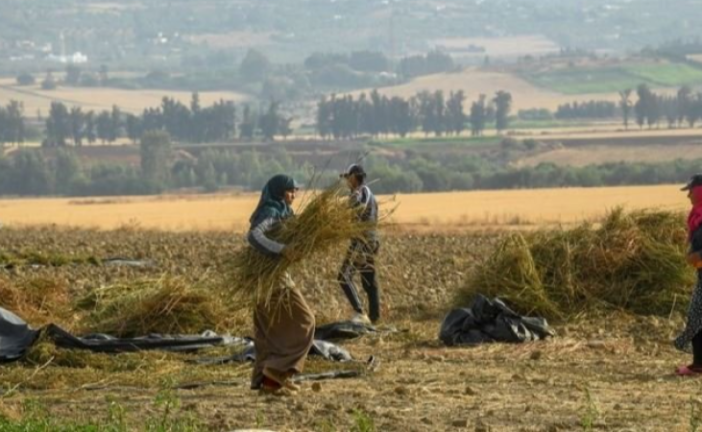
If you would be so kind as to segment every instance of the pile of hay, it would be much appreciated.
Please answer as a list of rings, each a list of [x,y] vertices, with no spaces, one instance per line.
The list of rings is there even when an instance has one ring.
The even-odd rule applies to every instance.
[[[34,327],[38,327],[51,323],[55,323],[68,326],[74,319],[70,299],[69,282],[63,278],[58,278],[38,276],[39,277],[17,278],[0,277],[0,306],[13,312],[24,319]]]
[[[126,284],[117,284],[95,290],[78,302],[78,307],[89,312],[82,327],[84,331],[105,333],[120,337],[142,336],[151,333],[174,334],[197,334],[205,330],[221,330],[228,316],[221,299],[216,292],[211,292],[203,287],[193,286],[187,281],[180,278],[164,276],[158,279],[145,279]]]
[[[320,192],[313,192],[301,213],[283,223],[270,237],[286,245],[290,251],[288,257],[275,258],[267,257],[250,247],[245,247],[235,256],[231,266],[233,281],[233,295],[239,300],[256,304],[263,302],[270,304],[273,294],[283,281],[286,273],[290,267],[316,254],[322,254],[353,238],[361,237],[363,233],[371,227],[369,223],[359,221],[356,209],[350,206],[344,185],[339,182]]]
[[[490,256],[473,270],[466,285],[457,295],[455,301],[460,306],[465,306],[476,293],[503,298],[519,312],[554,318],[559,318],[603,308],[625,310],[640,314],[668,315],[674,311],[685,311],[695,277],[694,271],[686,264],[687,236],[683,215],[664,211],[641,211],[626,213],[620,208],[606,216],[598,228],[586,223],[572,230],[553,230],[511,235],[501,242]]]

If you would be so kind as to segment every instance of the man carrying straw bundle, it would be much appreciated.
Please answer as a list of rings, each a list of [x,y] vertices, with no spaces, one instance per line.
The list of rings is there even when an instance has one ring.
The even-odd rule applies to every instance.
[[[261,299],[254,305],[254,340],[256,352],[251,388],[274,394],[290,394],[298,391],[299,387],[291,381],[293,375],[302,372],[306,357],[312,345],[315,325],[315,317],[301,293],[295,286],[286,272],[270,299]],[[277,259],[291,259],[289,247],[272,239],[267,235],[294,214],[291,207],[299,187],[293,178],[286,175],[276,175],[267,182],[263,190],[257,207],[250,219],[251,226],[247,237],[250,245],[263,255]]]
[[[689,352],[690,345],[692,347],[693,361],[691,365],[678,367],[676,373],[681,376],[695,376],[702,375],[702,174],[697,174],[691,178],[686,186],[681,189],[687,192],[692,205],[688,218],[688,237],[690,245],[687,259],[689,263],[697,269],[697,283],[693,293],[688,312],[686,327],[682,334],[675,341],[675,346],[680,350]]]
[[[380,305],[379,290],[376,273],[375,258],[379,250],[379,240],[376,227],[378,219],[378,204],[369,187],[365,184],[366,174],[362,166],[357,164],[352,164],[340,177],[345,179],[351,191],[351,204],[358,212],[359,221],[370,225],[361,237],[352,239],[338,276],[339,283],[355,313],[350,321],[366,324],[375,323],[380,317]],[[356,272],[360,273],[363,288],[368,297],[369,309],[369,316],[365,314],[353,278]]]

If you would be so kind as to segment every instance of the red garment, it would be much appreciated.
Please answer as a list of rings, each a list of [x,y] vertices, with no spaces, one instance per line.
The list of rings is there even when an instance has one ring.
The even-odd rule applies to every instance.
[[[694,233],[702,224],[702,186],[697,186],[699,187],[694,187],[691,191],[693,198],[694,203],[688,217],[688,232],[690,239]]]

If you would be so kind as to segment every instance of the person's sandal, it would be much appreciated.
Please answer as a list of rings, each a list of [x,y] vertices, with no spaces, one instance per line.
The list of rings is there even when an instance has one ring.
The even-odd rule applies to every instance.
[[[277,396],[294,396],[296,392],[287,386],[276,381],[266,376],[260,388],[260,392],[261,394]]]
[[[288,377],[282,384],[283,388],[286,388],[290,390],[290,391],[297,392],[301,391],[301,386],[295,383],[290,379]]]
[[[686,366],[681,366],[676,369],[676,375],[681,376],[698,376],[702,375],[702,367],[690,365]]]

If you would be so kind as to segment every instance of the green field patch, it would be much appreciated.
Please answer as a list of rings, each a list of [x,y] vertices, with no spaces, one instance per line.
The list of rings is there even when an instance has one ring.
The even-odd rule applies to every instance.
[[[664,63],[665,64],[643,65],[634,65],[625,67],[625,70],[632,75],[640,78],[654,85],[669,86],[677,86],[702,84],[702,70],[686,64]]]
[[[635,88],[641,84],[647,84],[654,87],[677,87],[685,85],[691,85],[702,84],[702,70],[686,64],[678,63],[661,63],[659,64],[632,64],[619,67],[578,69],[574,68],[562,69],[543,72],[523,73],[522,77],[537,86],[565,94],[613,93],[628,88]]]
[[[522,76],[535,85],[565,94],[575,94],[604,93],[615,92],[625,88],[632,88],[641,83],[641,78],[635,76],[620,68],[610,68],[606,69],[570,69],[556,70],[539,73],[527,73]]]

